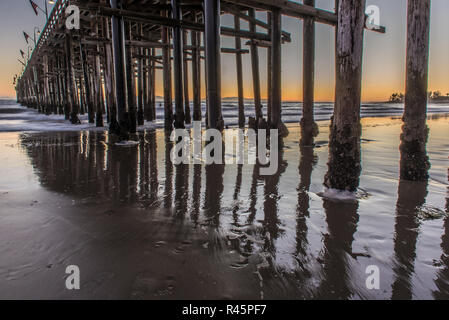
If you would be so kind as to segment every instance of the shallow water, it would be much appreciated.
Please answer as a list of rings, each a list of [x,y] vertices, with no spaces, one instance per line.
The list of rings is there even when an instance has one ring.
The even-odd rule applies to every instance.
[[[87,114],[80,115],[81,125],[71,125],[69,121],[64,119],[64,115],[46,115],[19,105],[13,100],[0,100],[0,132],[27,131],[69,131],[92,130],[101,131],[107,128],[96,128],[94,124],[89,124]],[[361,118],[374,117],[381,117],[402,116],[404,104],[380,103],[366,103],[361,106]],[[283,102],[282,111],[282,121],[286,123],[299,123],[302,116],[302,103],[298,102]],[[222,105],[222,113],[226,125],[232,127],[238,126],[238,104],[236,99],[224,99]],[[145,126],[140,126],[138,130],[152,129],[164,127],[164,111],[163,104],[160,100],[156,105],[156,120],[152,122],[145,122]],[[330,120],[333,113],[333,103],[315,103],[315,117],[316,121]],[[449,103],[429,103],[428,108],[428,114],[442,114],[449,113]],[[245,100],[245,117],[255,117],[253,100]],[[206,114],[206,106],[204,100],[202,103],[202,115]],[[266,102],[262,109],[266,115]],[[104,123],[107,123],[105,116]],[[190,109],[193,110],[193,104]]]
[[[432,166],[428,183],[398,182],[400,120],[387,117],[363,119],[362,167],[358,201],[340,201],[320,197],[328,155],[328,122],[322,121],[316,147],[299,149],[299,129],[291,127],[281,157],[279,171],[273,176],[260,176],[256,165],[173,165],[168,159],[171,146],[162,130],[139,131],[139,145],[115,146],[103,131],[61,132],[0,132],[0,298],[76,298],[187,299],[236,298],[293,299],[301,298],[372,299],[411,298],[418,299],[449,298],[449,235],[448,142],[449,122],[446,114],[429,117],[430,136],[428,150]],[[79,265],[81,272],[81,291],[65,290],[65,267],[72,264]],[[376,264],[380,270],[380,290],[367,290],[365,267]]]

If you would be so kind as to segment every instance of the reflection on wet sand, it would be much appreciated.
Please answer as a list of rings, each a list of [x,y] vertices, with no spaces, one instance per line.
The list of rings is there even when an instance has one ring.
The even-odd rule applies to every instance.
[[[224,189],[223,180],[224,169],[224,164],[213,164],[205,166],[205,186],[204,209],[204,214],[209,224],[215,226],[219,227],[221,208],[221,202],[222,194]]]
[[[173,144],[170,140],[170,139],[169,135],[165,135],[165,144],[164,142],[165,150],[165,177],[164,200],[164,207],[167,208],[171,208],[172,204],[173,182],[173,165],[171,161],[170,160],[170,155]]]
[[[263,225],[264,245],[264,251],[272,253],[273,258],[275,258],[275,242],[281,235],[283,231],[280,227],[278,202],[280,198],[279,191],[279,184],[281,175],[285,172],[288,164],[283,158],[283,152],[281,149],[278,154],[278,169],[274,175],[264,176],[265,183],[264,190],[264,203],[263,207],[264,215]]]
[[[411,299],[413,295],[411,278],[414,272],[414,264],[416,256],[416,245],[419,234],[420,223],[418,219],[418,209],[424,204],[427,193],[427,181],[423,182],[417,182],[404,180],[400,180],[398,191],[398,199],[396,207],[396,218],[394,244],[395,259],[393,268],[395,279],[392,288],[392,299]]]
[[[440,269],[437,273],[437,277],[435,281],[435,284],[438,289],[433,292],[434,299],[440,299],[445,300],[449,299],[449,185],[447,188],[446,206],[445,204],[446,216],[444,220],[443,228],[444,232],[441,238],[441,244],[442,254],[440,258]],[[449,181],[449,168],[448,170],[448,183]]]
[[[201,186],[202,166],[199,164],[194,164],[193,167],[194,167],[192,191],[192,209],[191,218],[195,226],[198,222],[200,212],[201,202]]]
[[[346,201],[318,197],[327,157],[327,149],[300,145],[295,137],[286,140],[285,147],[278,155],[278,170],[273,176],[260,176],[260,163],[253,165],[211,165],[189,164],[173,165],[170,160],[170,153],[173,145],[163,131],[138,132],[138,145],[115,146],[103,132],[37,134],[22,134],[20,141],[42,186],[51,191],[66,195],[79,205],[76,212],[94,213],[102,209],[107,215],[106,225],[97,228],[98,237],[119,217],[123,219],[138,212],[142,219],[158,226],[156,248],[172,245],[174,250],[166,251],[167,255],[184,253],[187,246],[204,257],[201,265],[192,266],[194,272],[210,272],[202,268],[223,268],[209,275],[231,285],[234,276],[244,278],[248,283],[244,286],[235,285],[230,291],[236,297],[344,299],[370,296],[371,292],[364,290],[365,265],[369,264],[382,265],[382,261],[371,255],[370,246],[377,246],[371,238],[363,238],[363,250],[360,241],[360,220],[366,212],[365,199]],[[396,216],[387,220],[394,232],[394,238],[382,230],[374,230],[374,237],[394,246],[386,249],[394,251],[393,267],[382,270],[382,277],[393,279],[382,292],[381,297],[410,299],[417,294],[412,291],[416,274],[416,250],[420,227],[417,210],[426,202],[427,183],[401,181],[396,195],[391,193],[391,203],[396,203]],[[435,273],[435,288],[431,294],[436,298],[447,298],[449,291],[449,262],[448,217],[444,221],[445,232],[441,239],[440,268]],[[133,223],[126,223],[123,228],[139,243],[145,243],[153,235],[133,235]],[[149,244],[144,253],[138,248],[134,255],[147,254],[155,244]],[[228,278],[220,278],[224,269],[228,274]],[[208,291],[213,298],[218,288]],[[185,297],[188,290],[180,293],[177,297]],[[170,257],[168,261],[176,262],[177,257]],[[293,181],[297,189],[290,190]],[[124,250],[131,244],[125,241]],[[449,197],[445,205],[449,208]],[[96,229],[94,221],[90,227]]]
[[[311,182],[312,171],[318,160],[317,156],[314,153],[313,147],[301,146],[300,149],[300,155],[299,172],[300,182],[298,188],[298,199],[296,211],[297,216],[296,219],[296,249],[295,253],[299,268],[302,272],[305,278],[310,276],[309,272],[306,268],[309,258],[307,254],[308,241],[307,237],[308,233],[307,219],[309,218],[310,214],[309,210],[310,206],[310,198],[309,194]]]
[[[357,254],[353,253],[352,246],[354,239],[354,234],[356,233],[359,216],[357,212],[358,208],[358,202],[334,202],[325,198],[323,202],[323,207],[326,213],[326,221],[328,226],[328,230],[323,239],[323,252],[320,258],[323,266],[322,275],[322,280],[317,290],[316,297],[322,299],[347,299],[351,297],[354,291],[351,285],[351,274],[350,259],[357,257]]]

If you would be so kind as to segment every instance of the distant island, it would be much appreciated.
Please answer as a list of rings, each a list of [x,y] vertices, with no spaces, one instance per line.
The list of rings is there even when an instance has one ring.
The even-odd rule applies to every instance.
[[[449,93],[446,93],[446,95],[444,95],[439,91],[429,91],[428,94],[428,101],[434,103],[449,103]],[[405,98],[404,94],[402,93],[393,93],[390,97],[388,101],[390,103],[403,103]]]

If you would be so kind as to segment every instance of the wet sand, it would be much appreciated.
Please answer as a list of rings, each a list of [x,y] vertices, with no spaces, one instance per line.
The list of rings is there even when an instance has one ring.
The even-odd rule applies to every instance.
[[[428,152],[432,166],[428,183],[398,181],[401,120],[391,118],[363,118],[362,171],[358,201],[342,201],[321,198],[328,157],[328,121],[321,122],[316,148],[299,148],[300,129],[290,126],[290,135],[286,138],[278,172],[273,176],[259,176],[257,165],[172,165],[168,158],[171,146],[162,130],[139,131],[139,144],[135,146],[114,146],[103,131],[66,132],[0,132],[0,298],[52,299],[56,298],[121,299],[326,299],[422,299],[449,298],[449,201],[448,188],[449,122],[446,115],[429,118],[430,134]],[[81,269],[81,290],[71,292],[65,288],[65,268],[73,263]],[[367,290],[365,268],[373,264],[380,268],[380,290]]]

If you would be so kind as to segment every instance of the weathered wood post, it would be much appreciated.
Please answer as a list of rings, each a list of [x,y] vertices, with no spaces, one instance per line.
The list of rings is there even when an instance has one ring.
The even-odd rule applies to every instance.
[[[81,75],[78,80],[79,85],[80,97],[80,114],[83,115],[85,114],[86,96],[85,98],[84,87],[82,77]]]
[[[282,99],[281,76],[281,31],[281,14],[279,9],[274,9],[271,14],[271,49],[272,71],[272,85],[271,96],[272,100],[271,113],[271,121],[270,126],[274,129],[280,129],[281,123],[281,109]],[[280,133],[280,137],[285,134]]]
[[[149,82],[150,78],[150,50],[152,49],[144,49],[142,50],[143,54],[143,60],[142,58],[143,65],[142,72],[143,70],[142,79],[143,77],[142,82],[143,90],[142,94],[143,106],[143,116],[144,120],[150,121],[151,117],[150,114],[150,93],[151,95]]]
[[[67,76],[66,68],[65,63],[66,65],[66,60],[64,56],[65,50],[61,55],[60,64],[61,76],[60,74],[61,82],[61,86],[64,104],[63,107],[63,113],[65,117],[65,120],[69,120],[69,99],[67,83]]]
[[[70,120],[72,124],[79,124],[80,122],[78,115],[78,106],[76,97],[77,93],[75,81],[74,63],[73,44],[71,32],[67,32],[65,36],[66,59],[67,75],[67,87],[69,100],[70,114]]]
[[[127,70],[127,82],[128,104],[128,126],[130,134],[136,132],[137,119],[136,92],[136,83],[134,57],[134,49],[131,43],[128,47],[126,52],[127,64],[126,62]],[[133,40],[132,31],[133,27],[131,22],[128,22],[128,33],[130,42]]]
[[[242,58],[242,54],[240,50],[242,49],[241,45],[241,41],[240,37],[235,36],[235,49],[237,50],[236,55],[236,72],[237,76],[238,96],[238,120],[239,128],[244,128],[245,126],[244,98],[243,83],[243,75]],[[240,31],[240,19],[238,16],[234,16],[234,26],[236,31]]]
[[[189,87],[188,66],[188,55],[183,49],[183,72],[184,94],[184,109],[185,123],[190,125],[191,121],[190,101],[189,94]],[[182,36],[182,40],[183,48],[188,45],[187,44],[187,31],[183,29]]]
[[[224,126],[221,110],[221,66],[220,31],[220,0],[204,0],[204,7],[205,29],[205,45],[206,67],[207,110],[208,118],[208,126],[211,128],[222,130]]]
[[[102,77],[101,74],[101,59],[100,61],[101,49],[97,43],[94,59],[94,79],[95,83],[94,83],[96,95],[96,102],[95,106],[96,110],[96,127],[103,127],[103,108],[104,110],[103,97]],[[95,23],[95,34],[98,39],[99,36],[99,23],[97,20]]]
[[[271,46],[268,46],[267,49],[267,121],[269,125],[271,123],[272,113],[272,63]],[[267,16],[268,34],[271,39],[271,18],[272,20],[271,12],[267,12]]]
[[[199,48],[200,42],[200,37],[198,37],[198,32],[195,31],[191,31],[192,58],[192,76],[193,98],[193,121],[201,121],[202,117],[201,113],[201,79],[200,52]],[[197,22],[198,20],[196,13],[194,16],[194,21]]]
[[[352,191],[357,189],[361,170],[360,159],[360,145],[361,129],[360,118],[362,59],[363,53],[363,41],[365,21],[365,0],[340,0],[338,10],[338,21],[336,43],[336,81],[334,113],[330,129],[328,172],[325,177],[324,185],[329,188]]]
[[[172,94],[171,74],[170,47],[170,40],[169,31],[167,27],[162,27],[162,35],[161,35],[164,46],[162,51],[163,65],[163,75],[164,97],[164,110],[165,126],[165,130],[172,130],[173,126],[173,117]],[[167,13],[164,14],[167,15]]]
[[[82,42],[81,40],[80,43],[80,48],[81,62],[83,74],[84,86],[84,91],[86,98],[87,109],[88,115],[88,122],[90,123],[94,123],[94,119],[93,104],[91,100],[91,91],[89,78],[88,73],[88,65],[86,53],[83,47]]]
[[[48,68],[48,55],[44,53],[42,61],[43,60],[42,66],[43,68],[43,93],[44,111],[46,115],[50,114],[50,110],[49,89]]]
[[[57,82],[57,88],[59,100],[58,107],[58,112],[61,116],[64,112],[63,113],[64,106],[64,96],[62,82],[61,77],[62,73],[61,69],[62,69],[61,65],[60,56],[59,54],[56,54],[56,65],[57,73],[56,78],[57,76],[56,84]]]
[[[122,139],[128,139],[127,117],[126,84],[126,71],[125,48],[125,42],[124,23],[123,18],[113,15],[111,19],[112,44],[114,67],[116,101],[115,102],[117,109],[117,116],[118,124],[114,120],[116,119],[111,119],[110,128],[110,132],[117,134],[119,134]],[[111,7],[115,9],[121,8],[122,4],[120,0],[110,0]]]
[[[251,40],[250,50],[251,54],[251,61],[253,84],[253,90],[255,109],[256,126],[258,125],[259,119],[263,119],[261,99],[260,79],[259,62],[259,58],[258,47],[253,38]],[[250,32],[256,32],[256,24],[250,21],[249,28]],[[248,10],[248,14],[251,18],[255,19],[255,10],[251,8]]]
[[[300,123],[301,127],[301,145],[313,145],[314,136],[316,136],[318,128],[314,120],[314,84],[315,62],[315,23],[313,18],[305,18],[303,21],[303,101],[302,118]],[[304,5],[315,6],[315,0],[304,0]]]
[[[173,56],[174,78],[175,107],[175,120],[174,124],[175,128],[184,128],[184,121],[183,80],[182,71],[183,63],[183,51],[181,29],[178,25],[173,28]],[[181,19],[181,11],[179,5],[178,0],[171,0],[172,12],[172,18],[178,21]]]
[[[153,72],[155,72],[154,68],[153,70],[154,64],[154,48],[148,50],[148,75],[147,73],[148,79],[148,111],[145,111],[146,115],[146,120],[148,121],[152,121],[154,120],[153,115],[153,85],[154,87],[153,78]]]
[[[116,123],[117,119],[117,109],[115,99],[114,88],[114,84],[113,79],[115,78],[113,72],[113,62],[111,41],[107,41],[104,45],[105,56],[104,59],[105,69],[104,67],[105,83],[106,95],[107,99],[108,113],[108,121],[111,125],[112,122]],[[106,39],[110,40],[111,36],[109,24],[106,18],[104,22],[105,30],[105,35]]]
[[[424,181],[428,179],[428,171],[430,165],[426,151],[426,146],[428,135],[428,128],[426,124],[427,96],[428,74],[429,44],[430,14],[430,0],[409,0],[408,5],[406,75],[406,83],[405,102],[400,150],[401,151],[400,172],[401,179],[416,181]]]
[[[144,97],[144,89],[145,91],[144,84],[144,54],[145,50],[142,48],[138,48],[138,65],[137,86],[138,96],[137,119],[137,123],[139,126],[144,125],[144,106],[145,102]],[[142,23],[137,25],[139,36],[142,37],[143,35],[143,27]]]
[[[153,60],[151,60],[151,85],[151,104],[150,111],[152,115],[151,120],[156,120],[156,62]],[[156,49],[152,47],[151,52],[151,56],[154,57],[156,56]]]

